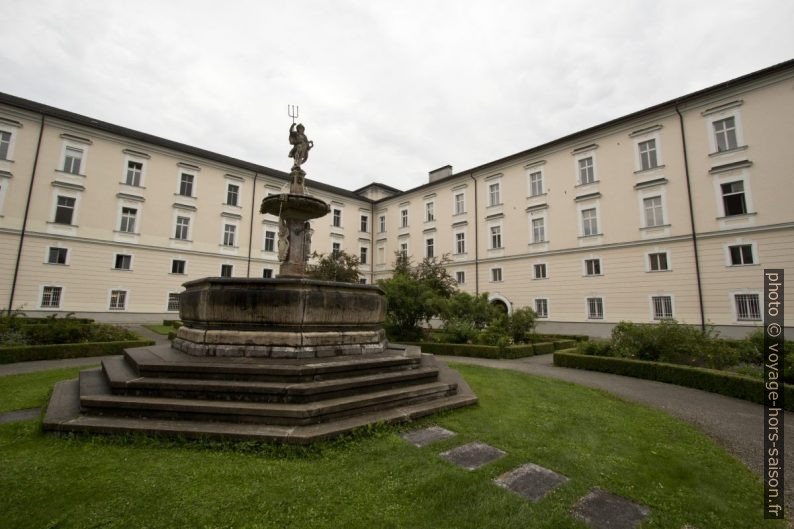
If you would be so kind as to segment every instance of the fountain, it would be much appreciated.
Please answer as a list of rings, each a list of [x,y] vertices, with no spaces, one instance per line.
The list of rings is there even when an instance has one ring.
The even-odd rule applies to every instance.
[[[435,362],[433,356],[422,354],[417,347],[388,344],[382,327],[386,313],[386,298],[378,286],[314,280],[306,277],[306,264],[311,251],[311,221],[329,213],[329,204],[305,193],[303,168],[313,143],[306,138],[304,126],[293,123],[289,135],[294,163],[290,175],[290,192],[266,197],[259,212],[278,216],[280,273],[276,279],[226,278],[205,278],[185,283],[180,299],[180,318],[183,323],[171,345],[127,349],[125,355],[102,361],[102,368],[82,371],[79,378],[56,384],[43,423],[44,430],[58,432],[124,433],[139,432],[156,435],[271,440],[301,444],[338,435],[372,423],[403,421],[475,403],[477,398],[457,372]]]

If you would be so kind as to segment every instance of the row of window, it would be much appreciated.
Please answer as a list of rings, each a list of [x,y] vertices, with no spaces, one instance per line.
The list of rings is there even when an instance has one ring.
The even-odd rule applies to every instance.
[[[46,285],[42,287],[42,291],[40,307],[44,309],[59,309],[63,300],[63,287],[59,286]],[[127,309],[128,303],[128,291],[123,289],[113,289],[109,291],[109,298],[108,309],[114,311],[123,311]],[[179,304],[180,300],[179,293],[168,293],[166,306],[166,310],[170,312],[175,311],[179,311]]]

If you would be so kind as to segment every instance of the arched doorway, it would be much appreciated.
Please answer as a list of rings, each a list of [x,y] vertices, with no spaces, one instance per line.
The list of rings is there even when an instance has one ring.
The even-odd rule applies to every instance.
[[[490,294],[488,299],[491,304],[503,313],[508,315],[512,313],[512,303],[505,297],[498,293]]]

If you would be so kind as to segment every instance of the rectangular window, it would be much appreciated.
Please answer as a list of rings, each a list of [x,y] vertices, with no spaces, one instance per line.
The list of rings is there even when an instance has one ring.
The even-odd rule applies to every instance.
[[[71,147],[66,147],[64,157],[63,171],[67,173],[76,174],[80,174],[81,165],[83,153],[83,150]]]
[[[401,227],[408,227],[408,210],[406,209],[401,209],[400,212],[401,221],[400,223]]]
[[[382,245],[377,248],[377,263],[380,264],[385,264],[385,249]]]
[[[11,133],[4,131],[0,131],[0,159],[7,160],[10,146]]]
[[[543,279],[547,278],[547,267],[545,263],[541,263],[533,265],[534,273],[534,279]]]
[[[168,293],[167,311],[178,312],[180,308],[180,293]]]
[[[425,205],[425,220],[429,222],[430,221],[434,221],[434,202],[427,202]]]
[[[548,299],[535,299],[535,311],[538,318],[548,318]]]
[[[759,298],[759,294],[736,294],[735,299],[737,318],[739,320],[760,320],[761,318]]]
[[[721,184],[721,189],[723,197],[723,203],[725,212],[725,216],[739,215],[747,213],[746,201],[745,199],[744,186],[742,181],[737,181],[735,182]]]
[[[360,231],[363,232],[367,232],[369,231],[368,222],[368,216],[366,215],[361,215],[360,218]]]
[[[360,278],[359,280],[359,284],[367,284],[367,279],[365,278]]]
[[[592,298],[587,298],[588,319],[603,319],[603,302],[602,298],[598,297],[594,297]]]
[[[66,264],[67,258],[67,254],[68,250],[65,248],[50,247],[48,254],[48,263],[53,264]]]
[[[500,183],[496,182],[489,185],[489,206],[493,206],[501,204],[500,193]]]
[[[332,243],[332,253],[335,257],[336,256],[340,253],[341,249],[341,244],[337,242],[333,242],[335,243]]]
[[[176,220],[175,239],[184,240],[188,240],[190,219],[189,217],[177,216]]]
[[[465,233],[455,233],[456,254],[462,254],[466,252]]]
[[[643,203],[645,219],[645,226],[648,227],[661,226],[664,224],[662,204],[662,200],[661,196],[656,196],[643,199]]]
[[[491,248],[494,249],[502,248],[501,230],[501,226],[492,226],[490,228]]]
[[[545,242],[545,218],[532,219],[532,231],[533,237],[532,242],[534,243]]]
[[[463,271],[457,271],[456,274],[456,282],[459,284],[464,284],[465,282],[465,272]]]
[[[581,211],[582,216],[583,228],[583,236],[597,235],[598,231],[597,212],[595,208],[587,209]]]
[[[537,196],[543,194],[543,183],[542,172],[538,171],[536,172],[530,173],[529,177],[530,181],[530,196]]]
[[[579,172],[579,184],[587,184],[595,182],[594,173],[594,166],[592,157],[581,158],[578,162]]]
[[[368,248],[366,247],[361,247],[360,250],[360,264],[367,264],[368,260]]]
[[[114,268],[120,270],[131,270],[131,262],[132,256],[127,254],[116,254]]]
[[[52,286],[45,286],[42,291],[41,308],[59,308],[60,304],[62,291],[62,287]]]
[[[58,196],[54,222],[60,224],[72,225],[73,217],[76,202],[76,198],[62,196]]]
[[[269,268],[263,268],[262,277],[265,278],[272,278],[273,276],[273,270]]]
[[[381,215],[380,217],[379,215],[379,232],[381,233],[385,232],[386,228],[386,219],[385,215]]]
[[[585,259],[585,272],[587,276],[599,275],[601,274],[600,259]]]
[[[459,193],[454,195],[454,214],[456,215],[465,213],[465,197],[463,193]]]
[[[429,238],[425,240],[426,244],[426,258],[430,258],[434,257],[434,240],[433,238]]]
[[[739,245],[729,246],[731,265],[741,265],[754,264],[754,258],[751,244]]]
[[[275,242],[276,232],[272,231],[265,231],[264,248],[265,252],[275,252]]]
[[[232,247],[235,246],[236,225],[226,224],[224,226],[223,245]]]
[[[239,185],[233,184],[228,184],[227,191],[226,204],[232,206],[238,206],[239,196],[239,192],[240,188]]]
[[[653,316],[654,320],[669,319],[673,317],[672,298],[669,296],[652,296]]]
[[[334,227],[341,227],[341,219],[342,213],[341,209],[335,208],[334,207],[332,214],[332,223]]]
[[[652,139],[647,141],[639,142],[638,146],[641,170],[648,170],[657,167],[657,159],[656,140]]]
[[[731,117],[713,122],[713,125],[717,150],[719,152],[735,149],[738,147],[736,134],[735,119],[734,117]]]
[[[179,195],[190,197],[192,197],[193,193],[194,175],[182,173],[180,178],[180,182]]]
[[[400,253],[403,258],[407,257],[408,253],[408,243],[406,242],[401,242],[400,245]]]
[[[648,255],[649,259],[649,267],[651,271],[665,271],[669,270],[667,256],[666,252],[659,253],[651,253]]]
[[[229,264],[222,264],[221,267],[220,272],[220,276],[228,278],[232,277],[233,271],[233,265]]]
[[[141,178],[143,166],[141,162],[132,161],[128,161],[127,168],[125,183],[127,185],[139,187],[141,182]]]
[[[185,260],[174,259],[172,260],[171,273],[174,274],[185,274],[186,262]]]
[[[124,310],[126,306],[126,299],[127,291],[123,290],[111,290],[111,296],[109,310]]]
[[[492,282],[501,282],[502,280],[502,269],[500,268],[492,268],[491,271],[491,278]]]
[[[135,233],[135,227],[137,215],[137,208],[122,207],[121,213],[120,228],[119,228],[121,232],[131,233]]]

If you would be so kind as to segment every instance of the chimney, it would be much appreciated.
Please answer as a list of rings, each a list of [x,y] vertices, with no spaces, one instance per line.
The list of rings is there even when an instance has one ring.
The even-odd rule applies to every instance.
[[[446,165],[437,169],[436,169],[429,172],[429,182],[433,182],[444,178],[453,175],[453,170],[451,165]]]

